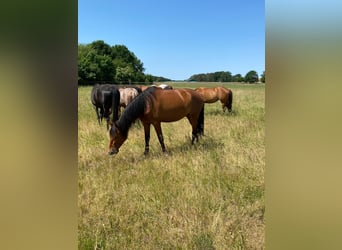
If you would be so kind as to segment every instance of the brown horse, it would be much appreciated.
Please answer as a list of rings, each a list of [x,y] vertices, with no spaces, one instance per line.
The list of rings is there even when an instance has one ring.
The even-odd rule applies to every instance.
[[[204,101],[202,96],[194,90],[188,89],[181,89],[165,91],[157,87],[150,87],[135,98],[126,108],[119,120],[113,123],[109,131],[110,140],[109,147],[109,153],[110,155],[118,153],[121,146],[128,137],[128,130],[134,121],[139,118],[143,122],[145,137],[145,150],[144,154],[148,154],[149,150],[150,130],[150,124],[154,126],[158,138],[163,152],[165,152],[165,146],[161,126],[161,122],[172,122],[177,121],[186,116],[192,127],[192,139],[191,143],[193,144],[194,140],[198,141],[198,135],[203,135],[204,125]]]
[[[144,91],[151,86],[145,85],[138,85],[139,88],[143,91]]]
[[[225,109],[228,108],[228,111],[231,112],[232,108],[233,94],[231,90],[224,87],[218,86],[219,87],[210,88],[200,87],[196,89],[195,90],[203,95],[205,104],[206,103],[213,103],[219,100],[221,101],[222,105],[223,112],[225,112]]]

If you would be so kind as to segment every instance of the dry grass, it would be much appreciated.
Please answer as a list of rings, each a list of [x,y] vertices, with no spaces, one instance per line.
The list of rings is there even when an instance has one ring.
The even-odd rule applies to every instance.
[[[79,218],[79,249],[257,249],[263,249],[265,228],[264,213],[265,129],[265,85],[230,84],[226,86],[234,90],[233,114],[222,114],[220,103],[205,104],[205,136],[193,147],[190,142],[191,128],[186,118],[174,123],[162,123],[167,154],[162,154],[155,132],[151,129],[150,156],[143,156],[144,146],[143,127],[137,123],[130,129],[128,139],[122,146],[118,155],[111,157],[107,155],[108,137],[105,125],[99,126],[90,102],[90,87],[79,87],[78,129],[79,143],[79,190],[78,194]],[[210,84],[180,84],[172,84],[176,87],[186,86],[193,88]]]

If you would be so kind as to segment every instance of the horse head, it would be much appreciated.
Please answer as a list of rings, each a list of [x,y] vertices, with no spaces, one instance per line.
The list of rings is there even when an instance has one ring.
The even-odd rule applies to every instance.
[[[110,137],[109,150],[108,154],[110,155],[117,154],[119,151],[119,149],[124,142],[127,138],[127,135],[122,134],[116,123],[109,122],[110,126],[109,135]]]

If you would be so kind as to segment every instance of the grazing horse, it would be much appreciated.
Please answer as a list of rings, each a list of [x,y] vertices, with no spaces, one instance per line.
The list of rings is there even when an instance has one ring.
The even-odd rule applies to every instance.
[[[143,124],[145,137],[145,148],[144,155],[148,154],[149,150],[150,130],[150,124],[154,126],[158,138],[163,152],[166,152],[161,126],[161,122],[172,122],[177,121],[186,116],[192,127],[192,139],[191,143],[193,144],[194,140],[198,141],[198,135],[203,135],[204,125],[204,101],[202,96],[194,90],[188,89],[181,89],[165,91],[157,87],[150,87],[135,98],[126,108],[119,120],[111,124],[111,127],[109,131],[110,142],[109,143],[109,153],[110,155],[118,153],[121,146],[128,137],[128,131],[133,122],[139,118]]]
[[[137,89],[136,88],[126,87],[124,88],[119,88],[120,94],[120,107],[122,107],[126,108],[126,107],[139,93]]]
[[[101,124],[103,118],[106,118],[107,122],[107,130],[109,127],[110,116],[112,112],[113,114],[112,120],[113,122],[117,120],[118,120],[119,107],[120,101],[120,93],[118,89],[113,85],[107,84],[102,85],[98,84],[95,84],[91,92],[91,101],[94,107],[97,117],[99,124]]]
[[[150,87],[151,86],[145,85],[138,85],[138,87],[142,90],[140,91],[145,91],[146,89]]]
[[[147,86],[145,85],[141,85],[139,86],[142,91],[144,91],[150,87],[158,87],[166,90],[173,89],[173,87],[169,85],[164,84],[156,85],[152,84],[154,85]]]
[[[163,84],[159,84],[161,85],[153,85],[151,86],[156,86],[166,90],[173,89],[173,87],[169,85]]]
[[[196,89],[195,90],[203,95],[205,104],[206,103],[213,103],[219,100],[221,101],[222,105],[223,112],[225,112],[225,109],[228,108],[228,111],[231,112],[232,108],[233,94],[231,90],[224,87],[218,86],[219,87],[210,88],[200,87]]]

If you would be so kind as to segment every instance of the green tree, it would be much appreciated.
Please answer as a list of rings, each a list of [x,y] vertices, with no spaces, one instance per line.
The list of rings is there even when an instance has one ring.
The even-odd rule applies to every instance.
[[[134,71],[137,72],[143,73],[145,69],[144,70],[143,64],[135,55],[133,52],[129,51],[127,47],[123,45],[116,45],[111,47],[111,57],[113,58],[113,62],[116,68],[117,67],[122,67],[131,66]]]
[[[145,76],[145,80],[143,81],[150,83],[152,83],[154,78],[153,75],[149,74],[146,74]]]
[[[232,77],[231,72],[227,71],[216,71],[218,72],[210,73],[204,73],[192,75],[188,80],[190,81],[207,82],[230,82],[232,81]]]
[[[258,82],[258,75],[256,71],[252,70],[248,72],[245,77],[245,82],[251,83],[255,83]]]
[[[81,44],[78,47],[78,76],[79,82],[94,81],[110,81],[114,80],[115,73],[115,69],[107,47],[104,45],[99,41],[89,44],[85,45]]]
[[[121,66],[117,67],[116,70],[115,80],[120,83],[123,84],[127,84],[131,83],[133,78],[134,72],[132,68],[128,65],[123,67]]]
[[[217,79],[216,80],[216,81],[221,82],[231,82],[232,78],[232,76],[231,72],[227,71],[223,71],[219,72],[219,75]]]
[[[260,77],[261,82],[265,83],[265,72],[264,70]]]
[[[110,57],[111,51],[111,47],[102,40],[98,40],[93,42],[90,44],[91,49],[92,47],[96,52],[96,54],[101,55],[109,55]]]
[[[233,76],[232,77],[232,82],[244,82],[244,79],[241,74],[237,74]]]
[[[89,58],[87,58],[88,53],[90,53],[90,50],[88,46],[81,44],[78,47],[78,80],[81,81],[87,79],[93,79],[95,76],[91,74],[89,69],[90,67],[90,63]]]
[[[78,49],[78,74],[79,84],[86,84],[87,82],[102,81],[118,81],[124,83],[129,83],[134,81],[143,82],[145,79],[143,63],[137,58],[133,52],[129,51],[127,47],[123,45],[110,46],[100,39],[89,44],[79,44]]]

